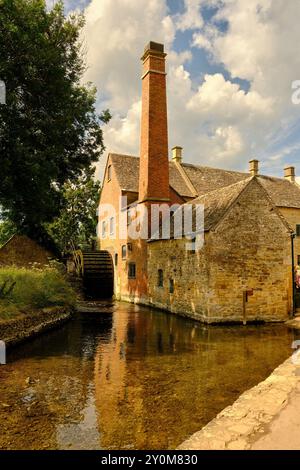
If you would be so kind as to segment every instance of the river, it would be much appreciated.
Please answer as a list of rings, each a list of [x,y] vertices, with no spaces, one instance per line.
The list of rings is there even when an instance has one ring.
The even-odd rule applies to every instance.
[[[99,301],[96,312],[78,314],[69,322],[60,328],[40,336],[9,351],[7,365],[0,367],[0,449],[174,449],[185,439],[203,426],[225,407],[230,404],[243,392],[267,377],[273,369],[291,355],[291,346],[295,333],[284,325],[228,326],[208,326],[156,310],[124,303],[106,304]]]

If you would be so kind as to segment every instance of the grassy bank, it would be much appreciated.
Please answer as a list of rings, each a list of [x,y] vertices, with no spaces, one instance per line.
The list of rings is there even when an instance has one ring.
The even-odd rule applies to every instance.
[[[63,273],[56,267],[47,267],[42,269],[32,268],[2,267],[0,270],[0,320],[8,319],[34,312],[49,307],[62,306],[66,307],[74,305],[75,297],[75,293],[68,283]]]

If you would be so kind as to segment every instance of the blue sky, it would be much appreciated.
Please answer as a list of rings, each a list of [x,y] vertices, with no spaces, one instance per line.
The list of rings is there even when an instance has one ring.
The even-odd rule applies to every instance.
[[[67,0],[64,5],[67,13],[77,8],[85,10],[87,21],[84,35],[87,52],[88,71],[85,78],[95,83],[98,89],[98,108],[109,107],[113,114],[113,119],[104,131],[107,150],[138,154],[140,103],[140,67],[139,58],[144,45],[151,39],[164,42],[168,55],[168,97],[170,146],[179,145],[184,146],[184,159],[190,162],[240,170],[247,170],[248,162],[253,156],[261,160],[261,172],[281,176],[285,164],[294,164],[300,173],[299,157],[300,147],[300,105],[292,104],[292,81],[300,79],[300,58],[297,50],[300,38],[298,19],[300,15],[300,2],[280,0],[149,0]]]

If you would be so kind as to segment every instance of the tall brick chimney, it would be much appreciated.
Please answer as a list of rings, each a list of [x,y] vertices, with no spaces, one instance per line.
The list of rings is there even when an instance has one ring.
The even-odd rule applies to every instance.
[[[164,45],[153,42],[151,42],[146,46],[142,59],[143,64],[142,81],[142,108],[141,131],[140,160],[139,189],[139,201],[169,201],[169,177],[168,144],[167,109],[165,60]]]

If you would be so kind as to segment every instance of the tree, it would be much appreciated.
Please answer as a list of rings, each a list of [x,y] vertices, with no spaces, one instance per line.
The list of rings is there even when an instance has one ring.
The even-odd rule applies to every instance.
[[[11,221],[7,220],[1,220],[0,218],[0,247],[5,243],[13,236],[16,231],[16,227],[15,226]]]
[[[97,161],[104,149],[101,125],[109,120],[110,116],[108,111],[98,114],[95,108],[96,91],[94,87],[82,84],[82,79],[85,68],[82,46],[79,39],[84,20],[83,14],[74,14],[66,19],[62,3],[56,4],[51,11],[47,11],[44,0],[0,0],[0,79],[6,83],[6,105],[0,105],[0,203],[6,216],[15,224],[18,230],[40,241],[45,241],[47,237],[44,226],[55,218],[63,208],[65,192],[65,183],[72,184],[93,162]]]
[[[64,198],[64,206],[59,215],[48,227],[48,231],[61,251],[66,251],[70,246],[70,240],[72,239],[75,245],[91,244],[95,238],[96,234],[97,218],[97,210],[100,194],[100,183],[94,180],[94,168],[83,171],[76,181],[67,181],[64,186],[63,196]]]

